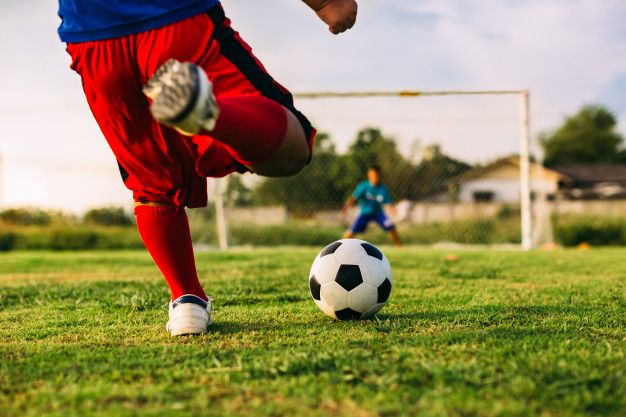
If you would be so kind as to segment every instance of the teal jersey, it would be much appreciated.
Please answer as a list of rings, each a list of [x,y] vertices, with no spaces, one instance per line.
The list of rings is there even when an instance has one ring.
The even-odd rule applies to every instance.
[[[374,186],[367,180],[365,180],[359,183],[352,195],[357,201],[360,209],[361,215],[367,215],[376,214],[383,211],[383,205],[390,204],[392,201],[387,188],[381,184]]]

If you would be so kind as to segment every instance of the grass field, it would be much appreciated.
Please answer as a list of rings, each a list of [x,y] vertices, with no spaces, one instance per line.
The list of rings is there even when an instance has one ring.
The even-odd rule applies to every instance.
[[[307,274],[315,249],[278,249],[199,254],[198,259],[204,283],[215,298],[215,323],[206,336],[172,339],[165,333],[167,290],[150,258],[142,251],[73,253],[23,252],[0,254],[0,416],[315,416],[560,416],[589,415],[626,416],[626,249],[529,253],[481,251],[457,251],[458,261],[446,261],[447,252],[416,248],[385,249],[394,269],[394,290],[389,304],[374,322],[333,322],[318,311],[308,294]]]

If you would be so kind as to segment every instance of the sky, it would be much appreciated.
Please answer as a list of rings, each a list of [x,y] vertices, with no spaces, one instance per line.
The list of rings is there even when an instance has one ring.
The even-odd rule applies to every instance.
[[[607,104],[619,118],[621,132],[626,132],[626,2],[621,0],[488,0],[480,2],[465,0],[361,0],[358,24],[351,32],[333,37],[311,11],[299,0],[223,0],[224,7],[239,31],[275,78],[294,92],[318,91],[531,89],[533,137],[554,128],[586,102]],[[121,182],[114,159],[85,102],[79,77],[69,69],[70,60],[55,32],[60,20],[56,15],[57,2],[46,0],[0,0],[0,52],[5,61],[0,66],[0,199],[0,206],[38,205],[76,212],[102,205],[128,205],[131,197]],[[447,154],[472,162],[484,162],[518,151],[519,123],[518,98],[508,97],[332,100],[300,100],[296,103],[314,122],[319,129],[330,133],[341,151],[345,149],[359,128],[378,125],[385,133],[396,138],[402,152],[419,159],[420,148],[437,142]]]

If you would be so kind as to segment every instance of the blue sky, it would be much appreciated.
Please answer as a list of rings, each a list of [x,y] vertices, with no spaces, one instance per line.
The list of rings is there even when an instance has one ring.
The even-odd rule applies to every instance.
[[[299,0],[224,0],[224,4],[235,25],[275,77],[292,90],[463,89],[531,88],[533,134],[550,129],[585,103],[606,103],[619,115],[621,131],[626,131],[626,24],[626,3],[622,0],[491,0],[480,2],[464,0],[361,0],[360,18],[354,31],[338,37],[332,36]],[[131,196],[118,179],[115,162],[83,99],[79,78],[68,69],[69,60],[55,32],[58,21],[55,2],[48,0],[1,0],[0,7],[0,51],[5,60],[0,69],[0,90],[4,99],[0,104],[0,149],[5,161],[1,176],[0,204],[41,204],[78,211],[102,204],[127,204]],[[343,149],[358,128],[371,124],[378,125],[396,138],[407,153],[416,144],[440,143],[448,153],[473,161],[484,161],[517,150],[517,101],[513,98],[486,99],[441,99],[302,102],[298,103],[322,129],[330,131]]]

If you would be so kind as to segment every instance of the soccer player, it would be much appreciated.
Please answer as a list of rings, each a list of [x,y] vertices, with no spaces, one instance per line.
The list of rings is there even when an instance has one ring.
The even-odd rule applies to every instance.
[[[370,222],[375,221],[381,228],[387,232],[396,246],[401,246],[402,244],[395,225],[385,212],[385,207],[395,216],[395,208],[391,205],[392,201],[390,195],[386,186],[381,183],[381,169],[376,165],[369,167],[367,175],[368,179],[359,183],[353,193],[347,200],[342,209],[342,214],[345,216],[350,208],[357,202],[359,206],[359,214],[352,225],[350,229],[345,232],[343,238],[351,238],[358,234],[365,232]]]
[[[294,107],[292,95],[270,76],[248,46],[233,28],[218,0],[59,0],[60,34],[72,59],[72,68],[80,75],[87,100],[92,112],[117,160],[124,183],[133,193],[138,230],[146,247],[168,283],[171,293],[167,330],[172,336],[205,333],[211,321],[211,304],[198,279],[185,207],[204,207],[207,203],[206,178],[247,171],[266,176],[287,176],[297,174],[310,159],[315,130],[305,116]],[[301,0],[313,9],[334,35],[352,28],[356,21],[357,5],[356,0]]]

